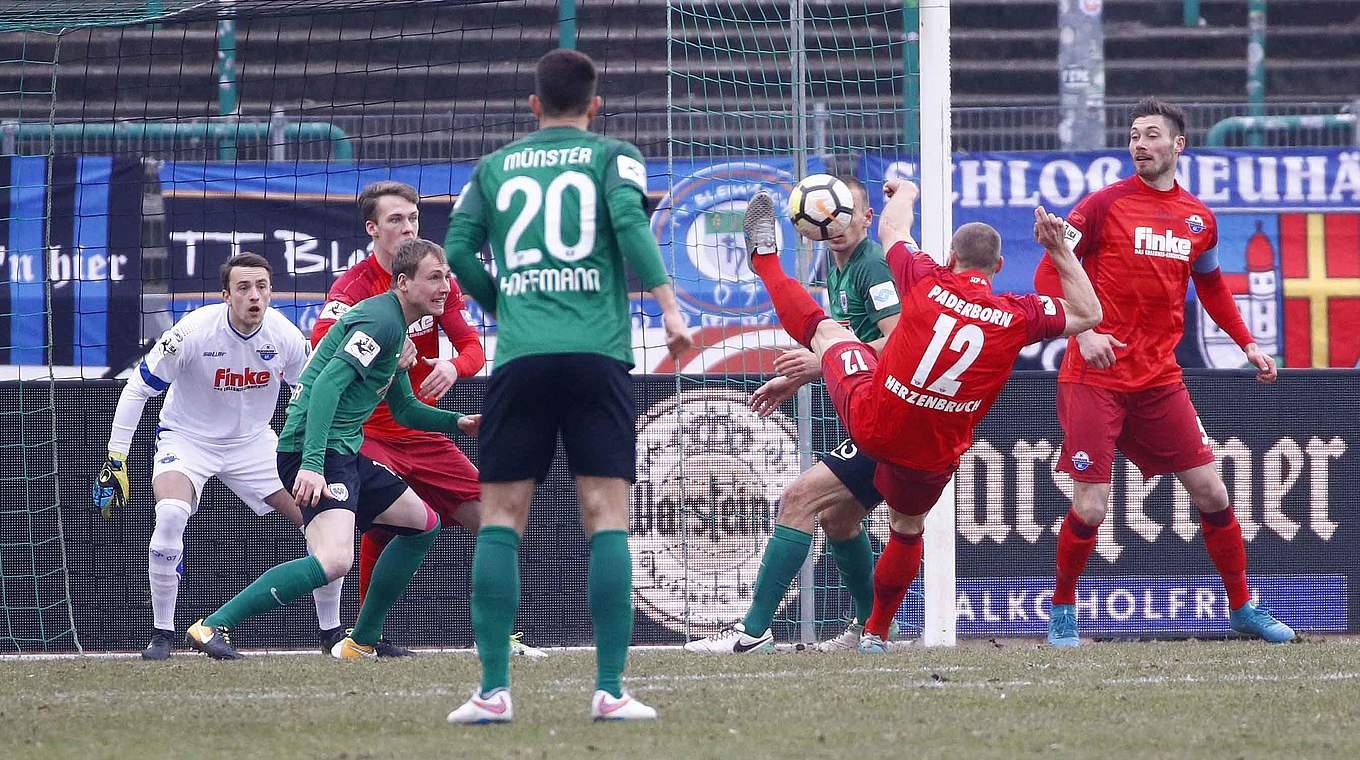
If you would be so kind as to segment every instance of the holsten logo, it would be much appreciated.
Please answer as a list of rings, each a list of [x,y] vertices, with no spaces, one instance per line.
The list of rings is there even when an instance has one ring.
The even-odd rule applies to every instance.
[[[218,368],[214,376],[214,389],[223,390],[244,390],[265,387],[270,383],[271,374],[268,370],[257,371],[246,368],[239,373],[225,368]]]
[[[681,392],[653,406],[638,420],[638,471],[633,493],[629,541],[634,565],[634,588],[647,615],[673,631],[683,632],[688,624],[709,632],[738,618],[748,606],[762,551],[773,529],[780,492],[800,474],[795,424],[780,413],[762,419],[748,408],[746,393],[706,389]]]

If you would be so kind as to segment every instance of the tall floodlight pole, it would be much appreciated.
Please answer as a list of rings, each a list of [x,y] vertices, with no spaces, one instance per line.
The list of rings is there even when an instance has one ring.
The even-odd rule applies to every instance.
[[[1091,150],[1105,147],[1104,122],[1105,78],[1103,40],[1103,0],[1074,0],[1058,4],[1059,43],[1060,105],[1059,142],[1063,150]]]
[[[1248,0],[1247,82],[1248,116],[1260,118],[1265,116],[1266,72],[1265,68],[1266,50],[1266,0]],[[1264,133],[1259,130],[1252,130],[1247,133],[1248,146],[1261,146],[1264,142]]]

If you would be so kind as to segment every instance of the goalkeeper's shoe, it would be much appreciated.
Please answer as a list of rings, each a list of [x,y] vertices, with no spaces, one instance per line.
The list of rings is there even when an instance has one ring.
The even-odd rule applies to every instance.
[[[772,634],[768,629],[759,636],[749,636],[742,622],[737,622],[715,635],[710,637],[688,642],[683,646],[686,651],[708,654],[741,654],[755,652],[774,652],[774,643]]]
[[[1079,646],[1080,641],[1074,606],[1070,604],[1054,604],[1051,610],[1047,639],[1049,645],[1060,648],[1073,648]]]
[[[825,641],[817,643],[814,647],[817,652],[853,651],[857,649],[863,634],[863,625],[856,619],[839,635]],[[890,624],[888,639],[896,639],[900,633],[900,627],[895,618]]]
[[[546,652],[541,649],[528,645],[522,641],[523,633],[517,632],[510,637],[510,654],[513,656],[521,656],[531,658],[541,658],[549,656]]]
[[[154,629],[150,642],[141,654],[141,658],[145,660],[162,661],[170,658],[174,645],[174,632],[160,629]]]
[[[888,645],[886,641],[877,635],[870,633],[864,633],[860,638],[857,644],[858,651],[865,654],[883,654],[888,652]]]
[[[356,660],[374,658],[378,656],[374,646],[358,644],[350,636],[346,636],[332,648],[331,653],[336,659],[347,660]]]
[[[1241,607],[1230,612],[1230,623],[1233,630],[1243,634],[1257,637],[1271,643],[1284,643],[1293,639],[1295,634],[1292,628],[1279,620],[1268,610],[1259,606],[1254,602],[1249,601]]]
[[[189,627],[186,633],[186,641],[191,648],[208,655],[214,659],[225,660],[239,660],[246,658],[230,644],[228,629],[220,626],[216,627],[206,625],[201,619]]]
[[[475,690],[467,702],[447,715],[447,721],[451,724],[476,724],[509,723],[513,718],[513,707],[509,690],[505,688],[501,688],[484,695],[479,690]]]
[[[392,642],[382,637],[374,646],[377,656],[381,658],[410,657],[416,656],[415,652],[398,644]]]
[[[620,697],[616,699],[605,690],[595,690],[591,705],[591,718],[595,721],[655,720],[657,716],[656,710],[632,697],[626,692],[622,692]]]
[[[337,627],[329,630],[320,630],[318,636],[321,649],[324,654],[329,655],[336,644],[340,643],[349,633],[344,627]]]
[[[751,197],[747,204],[743,220],[744,237],[748,256],[748,264],[754,272],[752,256],[777,254],[775,206],[771,194],[761,190]]]
[[[108,456],[92,488],[92,498],[95,506],[100,509],[102,516],[107,519],[111,517],[113,509],[126,506],[130,491],[125,454],[109,451]]]

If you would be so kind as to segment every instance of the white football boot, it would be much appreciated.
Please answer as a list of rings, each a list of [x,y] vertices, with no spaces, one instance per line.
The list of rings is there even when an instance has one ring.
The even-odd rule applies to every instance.
[[[685,651],[707,654],[742,654],[754,652],[771,652],[775,649],[772,633],[768,630],[756,637],[748,636],[742,622],[737,622],[713,636],[688,642],[684,646]]]
[[[595,690],[592,700],[590,714],[593,721],[653,720],[657,719],[657,711],[653,708],[644,704],[624,691],[620,698],[616,699],[605,690]]]
[[[509,723],[513,718],[513,706],[508,688],[494,689],[490,694],[482,695],[479,690],[475,690],[469,700],[461,706],[448,714],[447,721],[451,724],[478,724]]]

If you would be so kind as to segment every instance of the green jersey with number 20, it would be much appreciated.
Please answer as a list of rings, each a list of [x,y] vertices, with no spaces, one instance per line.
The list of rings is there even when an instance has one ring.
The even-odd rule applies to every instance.
[[[452,213],[446,247],[450,265],[465,290],[495,315],[498,325],[495,366],[501,366],[518,357],[537,354],[594,353],[612,357],[633,366],[632,325],[624,260],[628,261],[648,290],[668,281],[656,242],[649,229],[643,201],[647,181],[645,165],[638,150],[628,143],[571,127],[553,127],[539,130],[482,158]],[[494,285],[487,277],[476,253],[489,241],[495,264]]]

